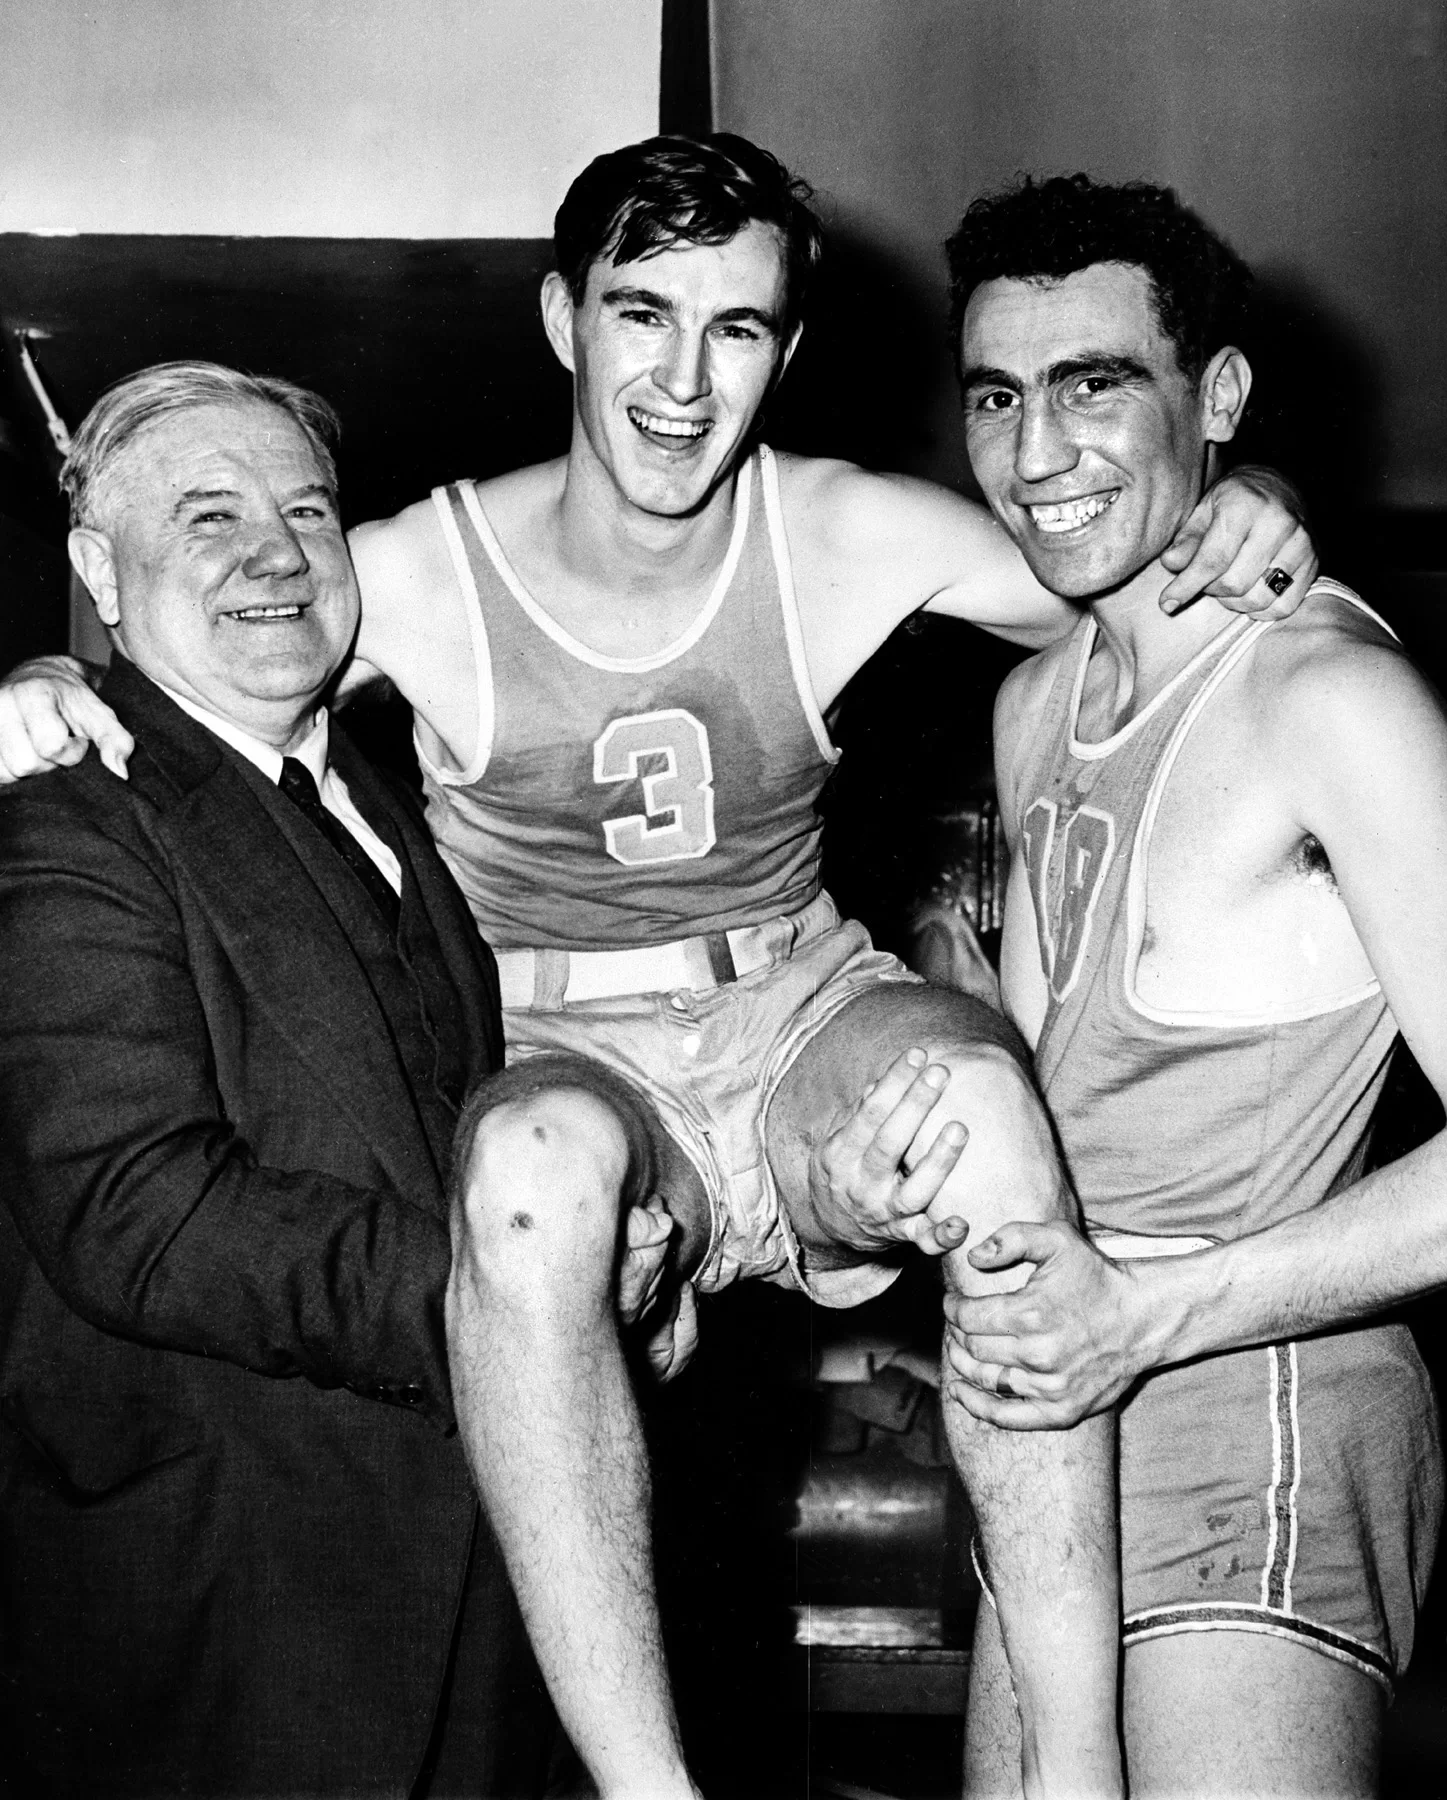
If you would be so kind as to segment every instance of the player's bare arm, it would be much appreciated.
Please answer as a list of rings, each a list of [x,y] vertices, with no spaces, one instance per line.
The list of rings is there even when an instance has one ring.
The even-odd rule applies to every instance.
[[[810,668],[821,707],[828,708],[850,678],[904,618],[922,609],[961,619],[1028,648],[1041,648],[1066,634],[1079,614],[1039,583],[1008,536],[984,505],[931,482],[899,475],[875,474],[844,462],[781,455],[781,490]],[[1317,566],[1293,490],[1271,472],[1248,469],[1229,476],[1207,492],[1162,560],[1178,573],[1162,594],[1162,606],[1171,612],[1208,589],[1230,608],[1270,617],[1287,616],[1301,601]],[[1281,597],[1264,585],[1263,576],[1279,567],[1294,578]]]
[[[1296,1336],[1365,1317],[1447,1281],[1447,1133],[1306,1212],[1239,1240],[1174,1260],[1117,1264],[1100,1255],[1082,1238],[1053,1227],[1008,1227],[972,1254],[982,1268],[1033,1263],[1031,1277],[1016,1294],[953,1304],[951,1358],[960,1377],[956,1397],[977,1416],[1020,1428],[1066,1424],[1113,1402],[1143,1370],[1234,1347]],[[1272,684],[1274,704],[1260,709],[1259,766],[1276,771],[1273,785],[1284,837],[1320,844],[1351,923],[1401,1030],[1440,1096],[1447,1092],[1447,880],[1447,724],[1436,696],[1398,650],[1371,630],[1284,633],[1257,674],[1258,685]],[[1021,1399],[1006,1400],[993,1391],[1002,1368]],[[1034,929],[1022,911],[1016,927]]]
[[[781,455],[781,488],[808,659],[819,705],[825,709],[901,621],[922,608],[963,619],[1027,647],[1041,647],[1067,632],[1075,614],[1037,581],[986,507],[935,484],[899,475],[878,475],[839,461]],[[354,658],[340,685],[344,697],[380,673],[392,680],[456,767],[468,767],[479,739],[478,687],[468,610],[437,511],[429,498],[387,520],[360,525],[348,536],[362,594],[362,621]],[[1236,471],[1208,492],[1162,560],[1182,569],[1161,598],[1170,610],[1210,588],[1227,605],[1271,617],[1285,616],[1298,605],[1317,566],[1291,490],[1269,471]],[[76,760],[93,741],[116,773],[123,773],[130,747],[109,710],[88,693],[85,672],[70,658],[51,657],[23,665],[0,683],[0,783]],[[517,472],[485,487],[488,509],[537,508],[528,490],[559,485],[562,464],[546,464]],[[1294,578],[1280,597],[1266,587],[1261,577],[1277,567]]]

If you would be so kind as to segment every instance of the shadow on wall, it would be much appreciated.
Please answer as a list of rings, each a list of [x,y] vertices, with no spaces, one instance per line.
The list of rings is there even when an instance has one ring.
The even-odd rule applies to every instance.
[[[1349,581],[1367,566],[1363,543],[1368,510],[1363,498],[1373,490],[1382,459],[1379,375],[1367,347],[1302,283],[1269,275],[1258,278],[1256,314],[1246,349],[1256,378],[1247,418],[1235,446],[1237,460],[1269,463],[1287,473],[1302,491],[1325,569]]]
[[[763,429],[770,442],[803,454],[842,458],[872,469],[920,471],[938,455],[941,392],[954,390],[945,326],[943,263],[933,278],[857,230],[831,226],[826,258],[809,300],[808,323],[792,366],[769,408]]]

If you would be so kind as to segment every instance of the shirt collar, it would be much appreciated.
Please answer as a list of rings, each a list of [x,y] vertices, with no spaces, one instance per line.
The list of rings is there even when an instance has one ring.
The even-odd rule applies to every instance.
[[[214,735],[220,738],[259,769],[274,784],[279,784],[283,766],[283,753],[246,732],[229,720],[201,706],[157,680],[156,684],[181,709]],[[306,737],[288,753],[307,768],[320,790],[327,766],[329,739],[329,713],[323,706],[316,713]]]

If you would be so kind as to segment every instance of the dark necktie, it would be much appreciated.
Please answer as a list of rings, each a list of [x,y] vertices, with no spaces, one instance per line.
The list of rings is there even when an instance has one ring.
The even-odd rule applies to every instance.
[[[325,837],[366,889],[391,931],[396,932],[400,909],[398,897],[380,870],[343,823],[323,806],[315,781],[306,766],[297,759],[284,757],[279,788]]]

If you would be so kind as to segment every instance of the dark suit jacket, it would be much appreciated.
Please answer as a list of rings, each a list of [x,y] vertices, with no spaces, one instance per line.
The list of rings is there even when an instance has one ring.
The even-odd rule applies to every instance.
[[[508,1718],[514,1732],[480,1733],[474,1792],[525,1793],[544,1718],[495,1549],[478,1514],[452,1418],[441,1314],[449,1254],[444,1190],[451,1134],[464,1088],[502,1056],[495,968],[408,795],[392,791],[333,728],[333,759],[362,813],[399,856],[405,878],[396,944],[357,879],[286,797],[120,660],[101,691],[138,739],[128,783],[109,775],[95,758],[0,793],[0,1481],[0,1739],[28,1774],[17,1791],[80,1795],[406,1793],[427,1747],[466,1588],[469,1725]]]

